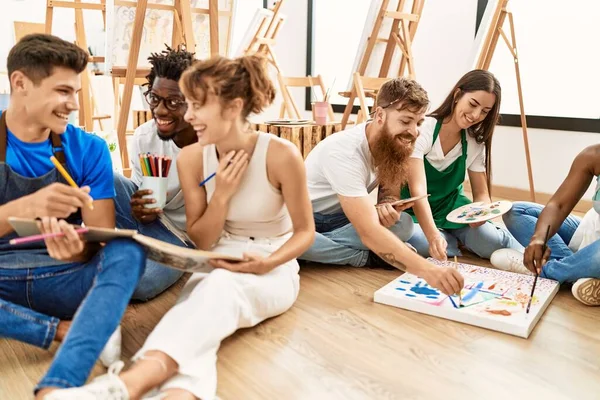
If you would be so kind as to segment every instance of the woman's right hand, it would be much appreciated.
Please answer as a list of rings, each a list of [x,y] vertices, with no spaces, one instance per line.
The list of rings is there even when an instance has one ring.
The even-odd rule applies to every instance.
[[[248,154],[242,150],[229,152],[220,162],[216,172],[215,195],[217,195],[227,202],[231,199],[236,192],[243,176],[248,166],[249,160]]]

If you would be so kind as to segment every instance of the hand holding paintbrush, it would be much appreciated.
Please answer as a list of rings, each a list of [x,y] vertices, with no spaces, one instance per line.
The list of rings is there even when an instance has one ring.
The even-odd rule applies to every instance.
[[[459,299],[459,309],[462,305],[462,288],[461,288],[458,293]],[[458,272],[458,265],[457,256],[454,256],[454,267]]]
[[[548,225],[544,242],[543,243],[542,248],[541,261],[538,267],[536,260],[533,261],[535,269],[535,276],[532,288],[526,311],[526,313],[529,313],[530,308],[535,289],[539,275],[544,264],[545,264],[546,258],[547,243],[549,239],[550,225]]]

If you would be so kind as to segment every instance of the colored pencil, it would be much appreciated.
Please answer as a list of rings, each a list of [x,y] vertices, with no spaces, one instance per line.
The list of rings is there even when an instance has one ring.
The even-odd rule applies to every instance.
[[[216,171],[209,176],[201,182],[200,183],[199,185],[200,187],[203,186],[211,179],[215,176],[216,176]],[[229,159],[228,165],[232,164],[233,162],[232,158],[230,161]]]
[[[527,315],[529,312],[530,308],[535,289],[539,275],[537,271],[537,267],[536,266],[536,271],[533,286],[532,284],[532,289],[528,303],[526,311]],[[542,261],[546,251],[547,245],[547,243],[549,239],[550,225],[548,225],[545,240],[542,247]]]
[[[59,233],[53,233],[33,235],[25,237],[13,239],[8,242],[12,245],[16,245],[42,241],[48,238],[59,237],[66,236],[61,232]],[[79,234],[88,232],[90,230],[87,228],[79,228],[75,230]]]
[[[172,160],[171,158],[166,156],[148,153],[139,153],[140,164],[140,168],[143,176],[154,177],[166,177],[168,176]]]
[[[60,163],[54,156],[51,156],[50,159],[51,161],[57,169],[65,179],[72,187],[80,189],[79,188],[78,186],[72,178]],[[94,209],[93,202],[89,202],[91,203],[88,203],[88,207],[92,210]]]
[[[213,172],[212,174],[202,181],[199,185],[200,187],[203,186],[211,179],[215,176],[216,176],[216,172]]]

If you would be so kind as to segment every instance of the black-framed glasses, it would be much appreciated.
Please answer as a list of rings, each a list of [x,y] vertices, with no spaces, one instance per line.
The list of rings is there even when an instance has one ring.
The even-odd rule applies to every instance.
[[[148,90],[144,95],[150,107],[153,108],[158,107],[158,106],[162,100],[166,108],[171,111],[177,111],[184,106],[186,106],[186,102],[179,98],[166,98],[159,96],[152,92]]]

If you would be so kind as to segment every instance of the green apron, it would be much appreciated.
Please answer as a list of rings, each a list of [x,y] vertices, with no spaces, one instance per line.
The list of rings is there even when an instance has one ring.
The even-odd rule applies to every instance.
[[[465,227],[467,225],[453,223],[446,220],[446,216],[452,211],[464,205],[472,203],[472,201],[464,195],[463,184],[466,173],[467,147],[466,134],[465,130],[461,130],[462,155],[443,171],[439,171],[429,163],[426,157],[423,158],[427,183],[427,193],[431,195],[428,199],[431,208],[434,221],[438,229],[456,229]],[[438,137],[442,122],[441,120],[437,122],[434,132],[432,144],[434,144]],[[403,199],[412,197],[407,184],[401,191],[401,197]],[[405,211],[410,214],[415,222],[418,222],[413,210],[410,209]]]

